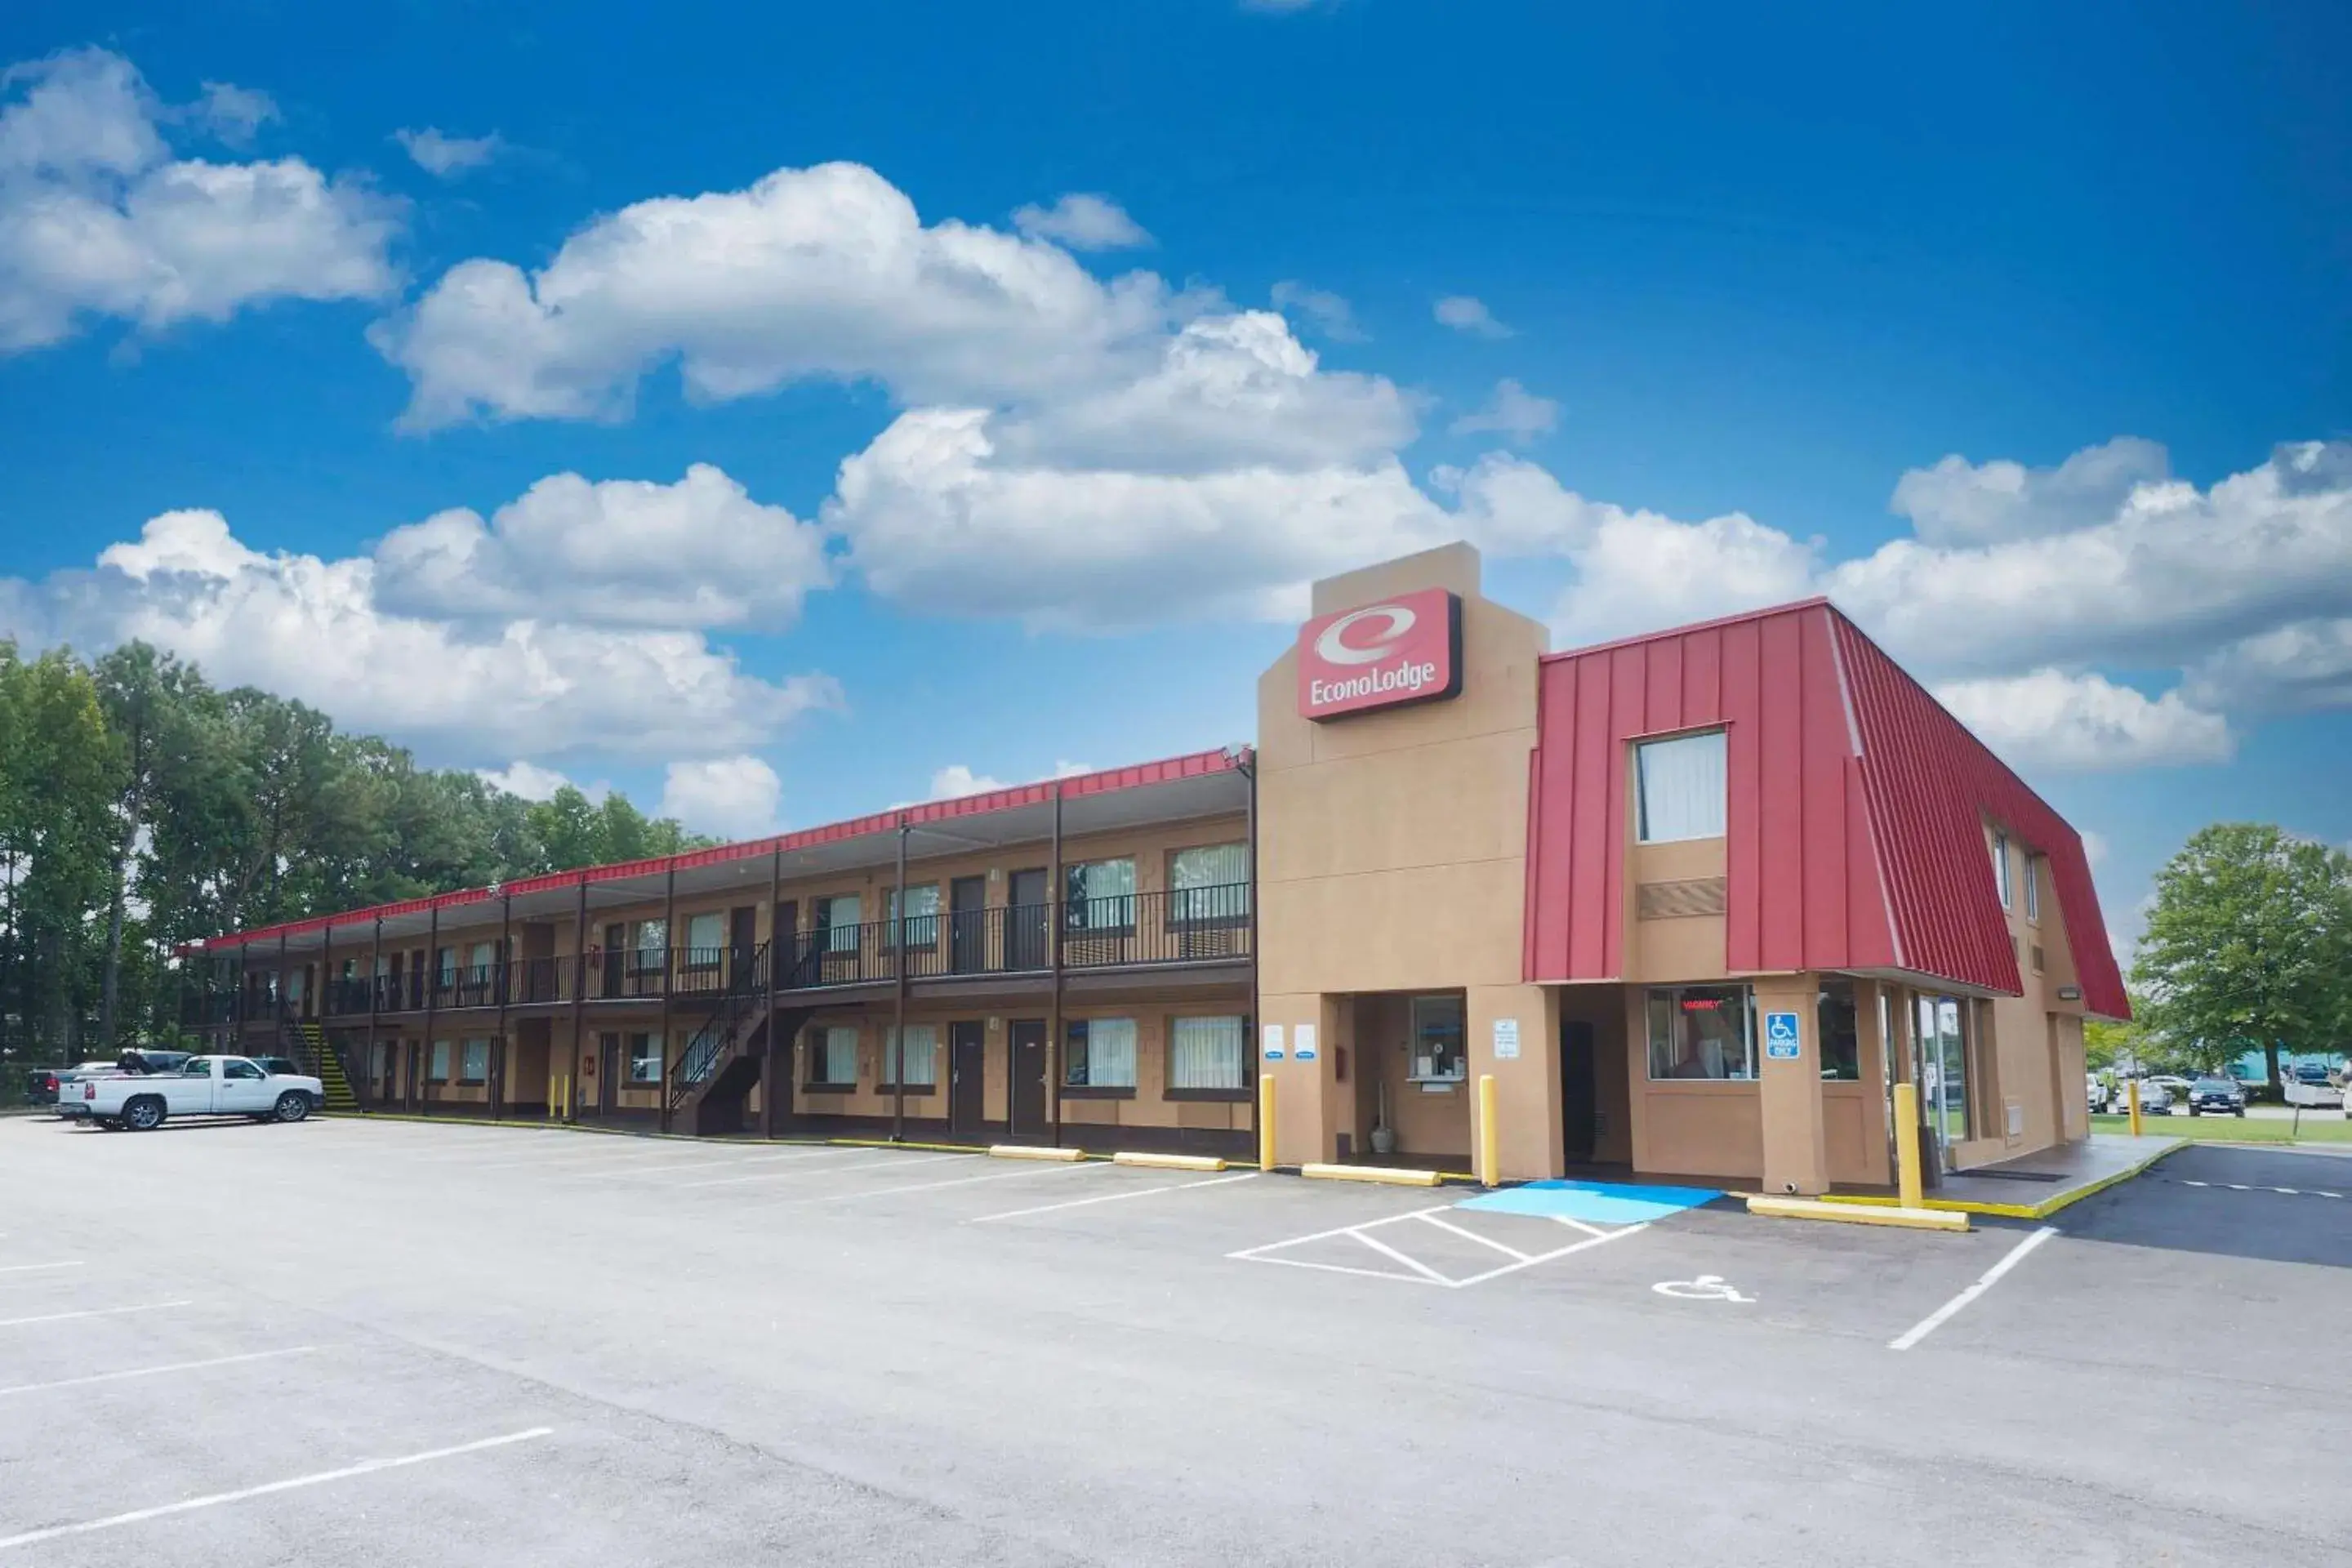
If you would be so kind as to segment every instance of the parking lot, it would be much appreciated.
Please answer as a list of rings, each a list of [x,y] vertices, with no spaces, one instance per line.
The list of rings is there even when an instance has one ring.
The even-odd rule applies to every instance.
[[[2352,1159],[2196,1147],[2041,1226],[1990,1224],[1963,1237],[1760,1220],[1721,1204],[1634,1225],[1579,1224],[1455,1206],[1472,1194],[943,1153],[336,1120],[104,1134],[20,1118],[0,1123],[0,1559],[45,1563],[1475,1563],[2342,1562],[2352,1501],[2333,1455],[2352,1417],[2340,1326],[2352,1289]]]

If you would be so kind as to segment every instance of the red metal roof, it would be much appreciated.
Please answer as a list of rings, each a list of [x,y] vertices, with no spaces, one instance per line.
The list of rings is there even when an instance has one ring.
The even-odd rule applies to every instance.
[[[551,873],[492,888],[471,889],[276,924],[212,938],[181,952],[214,952],[394,916],[482,903],[502,896],[518,896],[731,862],[781,851],[789,852],[895,829],[902,823],[914,826],[1049,803],[1057,795],[1065,801],[1232,771],[1240,765],[1234,756],[1219,749],[889,810],[807,829],[666,857]]]
[[[1827,601],[1818,599],[1547,657],[1540,667],[1538,746],[1531,765],[1524,973],[1531,980],[1616,979],[1624,973],[1624,869],[1630,785],[1625,743],[1644,736],[1721,726],[1727,735],[1726,966],[1735,972],[1903,968],[1993,991],[2018,993],[2021,980],[1982,836],[1980,812],[2049,857],[2087,1009],[2104,1016],[2126,1016],[2127,1005],[2075,831]]]

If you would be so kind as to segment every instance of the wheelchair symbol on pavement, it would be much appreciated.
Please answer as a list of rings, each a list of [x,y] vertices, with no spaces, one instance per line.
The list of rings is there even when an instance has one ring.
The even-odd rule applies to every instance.
[[[1756,1299],[1745,1295],[1717,1276],[1703,1275],[1690,1281],[1667,1281],[1655,1283],[1652,1288],[1656,1294],[1683,1300],[1721,1300],[1751,1304]]]

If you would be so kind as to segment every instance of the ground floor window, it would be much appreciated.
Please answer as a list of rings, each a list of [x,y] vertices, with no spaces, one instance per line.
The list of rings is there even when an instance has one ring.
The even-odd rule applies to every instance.
[[[485,1038],[474,1038],[462,1041],[459,1080],[464,1083],[478,1084],[486,1082],[488,1075],[490,1054],[490,1042]]]
[[[660,1037],[652,1034],[637,1033],[627,1037],[627,1068],[629,1081],[634,1084],[657,1084],[662,1080],[664,1067]]]
[[[1467,1075],[1465,1049],[1465,1000],[1457,994],[1414,996],[1410,1004],[1411,1029],[1409,1081],[1423,1083],[1462,1082]]]
[[[809,1084],[815,1087],[854,1087],[857,1079],[856,1064],[857,1032],[854,1026],[835,1026],[811,1030],[807,1037]]]
[[[1065,1053],[1065,1087],[1082,1089],[1134,1089],[1137,1084],[1137,1026],[1131,1017],[1068,1020]]]
[[[1748,988],[1740,986],[1695,986],[1650,989],[1646,1000],[1649,1075],[1652,1079],[1749,1080],[1756,1077],[1752,1036],[1752,1003]]]
[[[927,1089],[936,1087],[937,1047],[937,1026],[930,1024],[910,1024],[905,1027],[902,1050],[899,1030],[894,1026],[886,1029],[886,1049],[883,1089],[888,1089],[902,1084],[908,1089]],[[891,1077],[894,1065],[902,1077]]]
[[[438,1040],[432,1043],[429,1052],[426,1078],[428,1082],[446,1083],[449,1077],[451,1045],[447,1040]]]
[[[1196,1090],[1240,1090],[1245,1089],[1246,1021],[1239,1016],[1178,1017],[1170,1021],[1168,1084],[1171,1091]]]
[[[1817,1026],[1822,1078],[1826,1080],[1858,1081],[1860,1078],[1859,1016],[1853,981],[1842,978],[1825,979],[1817,995]]]
[[[1947,996],[1921,996],[1917,1003],[1917,1020],[1920,1092],[1927,1119],[1946,1149],[1971,1136],[1968,1037],[1964,1021],[1971,1009],[1957,998]]]

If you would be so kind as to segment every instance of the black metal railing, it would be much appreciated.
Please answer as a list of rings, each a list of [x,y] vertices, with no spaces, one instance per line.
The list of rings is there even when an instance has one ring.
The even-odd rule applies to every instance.
[[[679,950],[689,959],[688,969],[704,979],[718,979],[717,989],[694,993],[709,1003],[709,1011],[672,1068],[667,1094],[670,1110],[675,1112],[711,1082],[747,1034],[765,995],[767,944],[750,952],[729,950]]]
[[[1086,970],[1182,965],[1248,958],[1252,936],[1248,883],[1232,884],[916,915],[788,932],[780,946],[603,950],[457,968],[434,976],[424,971],[331,982],[322,1000],[333,1016],[571,1003],[577,989],[587,1002],[719,999],[764,991],[772,959],[779,993],[896,982],[903,969],[908,980],[1045,973],[1052,964],[1052,937],[1058,922],[1062,968]],[[259,991],[195,993],[182,999],[182,1024],[194,1029],[299,1015],[302,1003]]]

